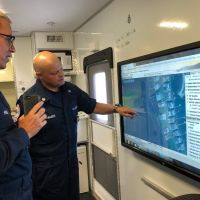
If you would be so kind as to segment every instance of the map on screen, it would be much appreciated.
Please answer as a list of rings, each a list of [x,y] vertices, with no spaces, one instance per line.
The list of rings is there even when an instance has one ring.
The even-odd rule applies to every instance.
[[[120,96],[120,103],[133,108],[137,111],[137,116],[133,118],[121,118],[121,123],[122,145],[134,150],[144,153],[148,156],[156,158],[161,162],[165,162],[172,166],[192,174],[196,177],[200,178],[200,43],[196,44],[191,49],[191,43],[187,49],[187,45],[177,51],[165,54],[164,51],[156,54],[152,54],[152,57],[148,55],[148,60],[143,56],[141,58],[132,59],[118,63],[119,90]]]

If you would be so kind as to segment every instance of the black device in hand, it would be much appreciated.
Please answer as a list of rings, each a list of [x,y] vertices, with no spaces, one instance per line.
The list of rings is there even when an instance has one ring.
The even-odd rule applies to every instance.
[[[37,95],[32,95],[28,96],[24,96],[23,98],[23,102],[24,114],[27,115],[29,111],[33,108],[33,106],[39,102],[40,100],[41,102],[41,97]]]

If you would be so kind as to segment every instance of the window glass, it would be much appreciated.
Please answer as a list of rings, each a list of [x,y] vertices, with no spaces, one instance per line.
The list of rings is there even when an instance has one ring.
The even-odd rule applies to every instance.
[[[106,80],[106,76],[105,72],[100,72],[95,74],[94,75],[94,89],[95,97],[97,101],[103,103],[107,103],[107,97]],[[107,120],[108,122],[108,116],[106,115],[96,115],[98,119],[106,122]]]
[[[96,63],[90,66],[88,66],[87,71],[89,87],[89,95],[97,100],[98,101],[96,102],[113,104],[112,95],[112,86],[111,69],[108,62],[107,61],[103,61],[103,62]],[[92,114],[91,117],[92,119],[105,124],[108,125],[113,126],[113,114],[108,115],[104,115]]]

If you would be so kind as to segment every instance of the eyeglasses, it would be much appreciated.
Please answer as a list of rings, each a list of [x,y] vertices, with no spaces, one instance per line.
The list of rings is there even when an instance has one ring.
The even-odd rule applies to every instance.
[[[0,36],[2,36],[6,37],[9,43],[12,44],[13,44],[14,40],[15,40],[15,36],[11,35],[4,34],[0,33]]]

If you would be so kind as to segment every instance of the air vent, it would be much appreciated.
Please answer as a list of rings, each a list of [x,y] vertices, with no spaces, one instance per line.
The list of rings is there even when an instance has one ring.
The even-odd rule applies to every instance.
[[[61,35],[47,35],[47,42],[63,42],[63,36]]]
[[[32,40],[34,48],[35,49],[34,52],[37,53],[38,51],[46,49],[47,50],[69,50],[73,49],[73,33],[71,32],[33,32],[32,35]]]

